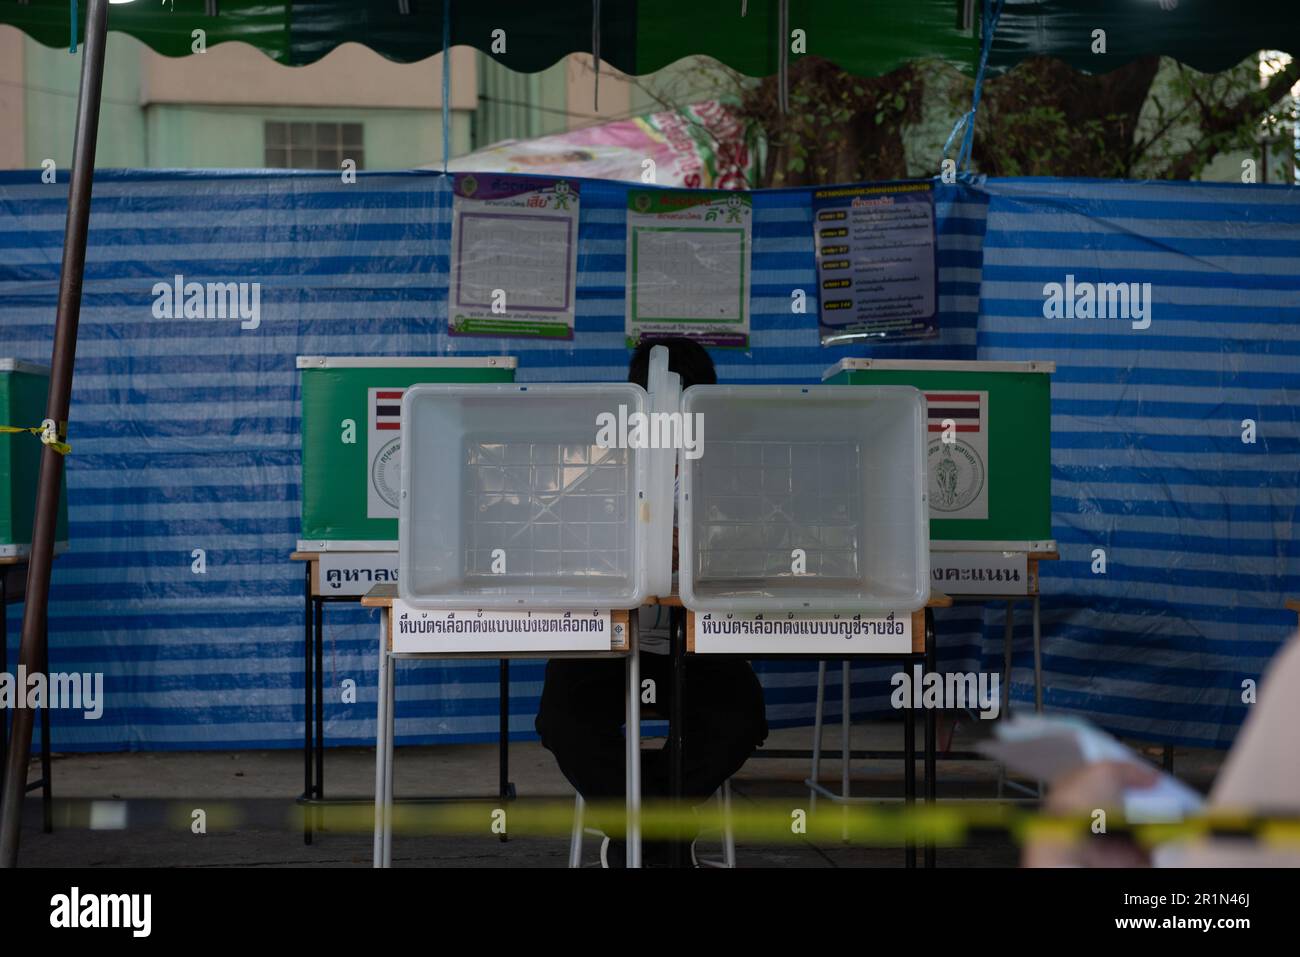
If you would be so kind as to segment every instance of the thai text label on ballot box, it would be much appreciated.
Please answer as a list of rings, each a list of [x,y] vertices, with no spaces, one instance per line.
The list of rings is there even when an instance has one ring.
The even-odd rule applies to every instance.
[[[1000,596],[1025,596],[1037,593],[1037,574],[1036,561],[1032,566],[1027,552],[976,552],[958,551],[948,552],[931,550],[932,587],[953,596],[971,595]]]
[[[376,584],[390,582],[395,583],[398,579],[398,554],[394,552],[323,552],[319,554],[318,577],[315,593],[326,596],[363,596]]]
[[[391,652],[397,654],[474,653],[488,655],[499,653],[605,652],[624,650],[627,645],[627,615],[606,610],[556,611],[434,610],[414,607],[396,598],[391,607]]]
[[[906,655],[913,653],[913,615],[908,613],[890,613],[883,615],[846,614],[756,613],[702,613],[689,615],[688,646],[693,653],[726,653],[752,655],[783,654],[826,655],[830,656],[867,654]]]

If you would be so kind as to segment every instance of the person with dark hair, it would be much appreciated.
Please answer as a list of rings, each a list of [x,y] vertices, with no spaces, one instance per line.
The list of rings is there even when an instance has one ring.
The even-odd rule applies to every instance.
[[[625,800],[624,666],[621,660],[553,659],[548,662],[536,726],[544,747],[552,752],[563,774],[588,803],[607,803]],[[686,658],[683,742],[683,793],[690,804],[704,803],[740,768],[768,734],[762,688],[747,660],[718,656],[693,656]],[[641,342],[630,359],[628,381],[647,387],[650,350],[658,344],[669,349],[669,370],[680,375],[682,388],[717,383],[715,368],[706,350],[697,342],[682,337]],[[651,712],[665,718],[670,709],[671,667],[667,637],[658,627],[668,617],[662,606],[641,610],[641,680],[654,682],[655,700]],[[642,792],[647,799],[665,799],[669,793],[669,765],[665,748],[642,753]],[[642,861],[649,866],[668,866],[674,847],[667,842],[646,842]],[[607,840],[601,859],[608,866],[623,866],[623,843]],[[676,564],[676,532],[674,528],[674,560]]]
[[[639,385],[643,388],[648,388],[650,354],[654,347],[663,346],[669,350],[669,370],[680,375],[682,390],[695,385],[717,385],[716,370],[706,349],[696,341],[684,338],[666,338],[655,340],[641,340],[629,361],[628,381]]]

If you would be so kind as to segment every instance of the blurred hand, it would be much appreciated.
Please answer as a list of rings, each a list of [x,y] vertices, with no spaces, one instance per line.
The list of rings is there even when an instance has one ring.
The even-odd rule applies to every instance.
[[[1090,817],[1098,810],[1122,816],[1124,790],[1151,787],[1159,779],[1155,769],[1121,761],[1107,761],[1086,765],[1062,777],[1051,784],[1043,809],[1044,814],[1081,819]],[[1026,843],[1021,864],[1026,867],[1145,867],[1150,865],[1149,855],[1128,839],[1093,833],[1088,830],[1071,842],[1040,837]]]

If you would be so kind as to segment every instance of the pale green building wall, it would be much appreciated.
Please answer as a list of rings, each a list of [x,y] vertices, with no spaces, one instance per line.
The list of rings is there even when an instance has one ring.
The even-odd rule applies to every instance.
[[[269,120],[317,122],[356,122],[364,124],[365,170],[407,169],[441,162],[441,119],[438,111],[315,108],[297,107],[194,107],[171,104],[149,106],[146,115],[148,149],[146,166],[156,168],[261,168],[264,164],[264,123]],[[471,118],[466,111],[454,111],[451,118],[452,156],[468,149]]]
[[[480,55],[478,59],[478,82],[479,104],[473,119],[473,149],[479,149],[507,139],[524,140],[561,132],[568,128],[567,109],[567,64],[563,58],[549,68],[534,74],[512,72],[489,57]]]
[[[27,168],[38,168],[45,158],[53,159],[60,169],[66,169],[71,161],[82,56],[60,49],[47,48],[24,36],[26,87],[24,115],[24,150]],[[146,165],[145,127],[140,98],[138,41],[126,35],[110,32],[107,41],[96,163],[97,167],[141,167]]]
[[[98,168],[261,168],[264,164],[264,121],[360,122],[364,125],[365,170],[406,169],[442,162],[441,111],[402,109],[184,105],[163,103],[140,106],[139,41],[119,33],[109,32],[96,162]],[[63,49],[49,49],[27,38],[24,45],[26,82],[24,137],[25,166],[35,168],[51,157],[62,170],[69,165],[72,152],[81,58]],[[459,109],[451,115],[452,156],[471,150],[472,114]]]

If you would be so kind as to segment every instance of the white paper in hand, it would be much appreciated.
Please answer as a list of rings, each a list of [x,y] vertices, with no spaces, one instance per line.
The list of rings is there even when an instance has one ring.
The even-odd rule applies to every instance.
[[[1123,761],[1149,768],[1150,764],[1113,737],[1081,719],[1062,716],[1024,715],[999,723],[995,728],[995,739],[978,743],[978,750],[1017,772],[1043,780],[1053,780],[1082,766],[1103,761]],[[1158,823],[1179,821],[1200,810],[1204,801],[1197,792],[1170,775],[1160,772],[1156,784],[1150,788],[1125,790],[1123,810],[1126,820],[1135,823]]]

